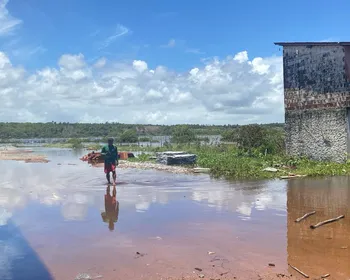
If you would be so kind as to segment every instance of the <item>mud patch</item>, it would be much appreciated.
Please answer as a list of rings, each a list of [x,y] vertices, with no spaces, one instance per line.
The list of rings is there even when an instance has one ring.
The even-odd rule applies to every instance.
[[[26,149],[19,149],[15,147],[0,147],[0,160],[6,160],[23,161],[27,163],[45,163],[49,162],[45,156],[43,155],[34,154],[33,151]]]

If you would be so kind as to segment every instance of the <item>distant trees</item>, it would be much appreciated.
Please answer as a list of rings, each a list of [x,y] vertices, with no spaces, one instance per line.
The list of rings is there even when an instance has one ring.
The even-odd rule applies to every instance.
[[[190,140],[195,141],[194,136],[207,135],[223,135],[225,139],[232,139],[234,131],[241,127],[234,125],[175,125],[171,126],[161,125],[139,125],[115,123],[63,123],[49,122],[47,123],[0,123],[0,140],[4,140],[12,138],[73,138],[78,138],[99,137],[105,139],[110,136],[115,137],[124,141],[131,140],[137,142],[135,136],[151,137],[155,135],[160,136],[173,136],[173,140],[182,142]],[[269,129],[282,128],[283,124],[269,124],[260,126]]]
[[[73,138],[100,137],[105,138],[109,136],[119,137],[126,130],[131,130],[135,131],[137,135],[148,136],[156,135],[159,136],[168,136],[172,135],[173,131],[178,126],[156,125],[139,125],[115,123],[64,123],[49,122],[47,123],[0,123],[0,139],[21,138]],[[196,135],[219,135],[224,131],[234,126],[227,126],[213,125],[209,126],[205,125],[188,125],[189,129],[193,130]]]
[[[187,125],[178,125],[180,126],[176,126],[173,130],[171,137],[172,142],[180,144],[181,143],[190,143],[196,141],[197,139],[196,135],[194,130],[192,129]]]

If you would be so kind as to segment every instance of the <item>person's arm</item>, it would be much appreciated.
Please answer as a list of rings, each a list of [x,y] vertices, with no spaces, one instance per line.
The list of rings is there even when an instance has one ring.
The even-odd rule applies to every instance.
[[[118,152],[118,149],[116,145],[115,148],[116,156],[115,154],[116,158],[116,164],[118,167],[119,163]]]
[[[106,146],[104,146],[101,151],[101,155],[106,156],[107,154],[105,147]]]

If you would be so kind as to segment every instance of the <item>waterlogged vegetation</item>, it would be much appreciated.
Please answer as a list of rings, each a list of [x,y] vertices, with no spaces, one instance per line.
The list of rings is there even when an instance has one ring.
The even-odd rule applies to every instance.
[[[312,176],[323,176],[346,175],[350,175],[350,161],[345,163],[321,162],[311,160],[304,158],[289,157],[282,154],[266,154],[258,149],[248,151],[240,148],[233,144],[222,144],[214,146],[190,144],[183,145],[172,145],[168,147],[138,147],[134,146],[124,147],[134,151],[138,150],[146,152],[158,152],[171,150],[176,151],[185,151],[197,154],[197,166],[205,168],[209,168],[212,175],[218,178],[223,177],[227,179],[262,179],[277,178],[294,174]],[[144,153],[132,160],[135,161],[150,161],[153,155]],[[277,172],[264,171],[264,169],[271,167],[275,168]]]
[[[153,138],[153,134],[145,130],[145,126],[139,126],[116,124],[74,124],[15,124],[9,134],[14,135],[19,134],[28,135],[25,129],[39,127],[48,129],[63,128],[64,136],[68,130],[77,134],[82,134],[82,128],[86,129],[90,132],[94,129],[105,132],[99,135],[95,133],[93,136],[101,136],[93,143],[84,138],[72,137],[59,143],[44,145],[48,147],[79,149],[84,148],[91,150],[99,151],[102,147],[101,143],[106,143],[108,137],[113,137],[120,151],[144,152],[137,157],[129,160],[143,162],[154,161],[152,152],[171,151],[184,151],[197,154],[197,166],[205,168],[209,168],[212,175],[216,177],[223,177],[233,179],[259,179],[280,177],[294,174],[312,176],[350,175],[350,161],[344,163],[320,162],[301,157],[288,157],[285,153],[285,143],[283,127],[279,124],[235,126],[191,126],[187,125],[167,126],[149,126],[147,129],[156,127],[171,137],[171,142],[163,142],[159,145],[140,145],[140,142],[145,143],[157,142]],[[221,142],[212,143],[208,137],[198,132],[201,128],[201,133],[207,128],[206,135],[210,135],[210,131],[221,132]],[[47,133],[37,131],[35,136],[42,135]],[[267,171],[263,169],[271,167],[275,169]],[[116,133],[115,127],[122,128]],[[106,127],[111,130],[105,131]]]
[[[224,177],[230,179],[257,179],[274,178],[282,176],[287,176],[295,174],[299,175],[316,176],[350,175],[350,161],[345,163],[321,162],[308,159],[304,157],[290,157],[285,154],[284,134],[282,130],[275,127],[269,128],[256,125],[247,125],[238,128],[223,135],[223,139],[231,143],[222,143],[215,145],[210,145],[200,142],[198,138],[193,136],[191,130],[181,127],[176,133],[176,140],[172,139],[173,144],[161,147],[139,147],[131,146],[122,148],[125,149],[158,152],[170,150],[175,151],[185,151],[196,154],[198,157],[197,163],[199,167],[210,168],[212,175],[216,177]],[[148,155],[144,155],[141,160],[146,162]],[[272,167],[274,170],[267,171],[263,169]]]

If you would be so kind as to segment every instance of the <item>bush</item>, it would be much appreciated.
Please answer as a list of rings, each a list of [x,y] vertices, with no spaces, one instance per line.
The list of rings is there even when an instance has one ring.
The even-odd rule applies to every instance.
[[[171,137],[172,142],[179,144],[190,143],[196,141],[196,136],[193,130],[187,125],[179,125],[181,126],[176,126],[173,130]]]
[[[120,136],[119,138],[121,143],[136,143],[138,142],[138,138],[137,134],[135,130],[129,129],[130,130],[125,130]]]
[[[139,137],[138,141],[143,142],[150,142],[151,140],[151,138],[147,137]]]
[[[71,144],[72,148],[75,149],[79,149],[83,148],[82,139],[74,138],[72,138],[68,140],[67,143],[70,144]]]
[[[227,131],[222,134],[222,140],[236,143],[241,149],[251,152],[258,149],[258,152],[263,153],[267,152],[269,154],[283,154],[285,150],[285,140],[284,133],[281,129],[271,128],[266,128],[262,126],[258,125],[244,125],[246,126],[241,126],[236,129]]]

